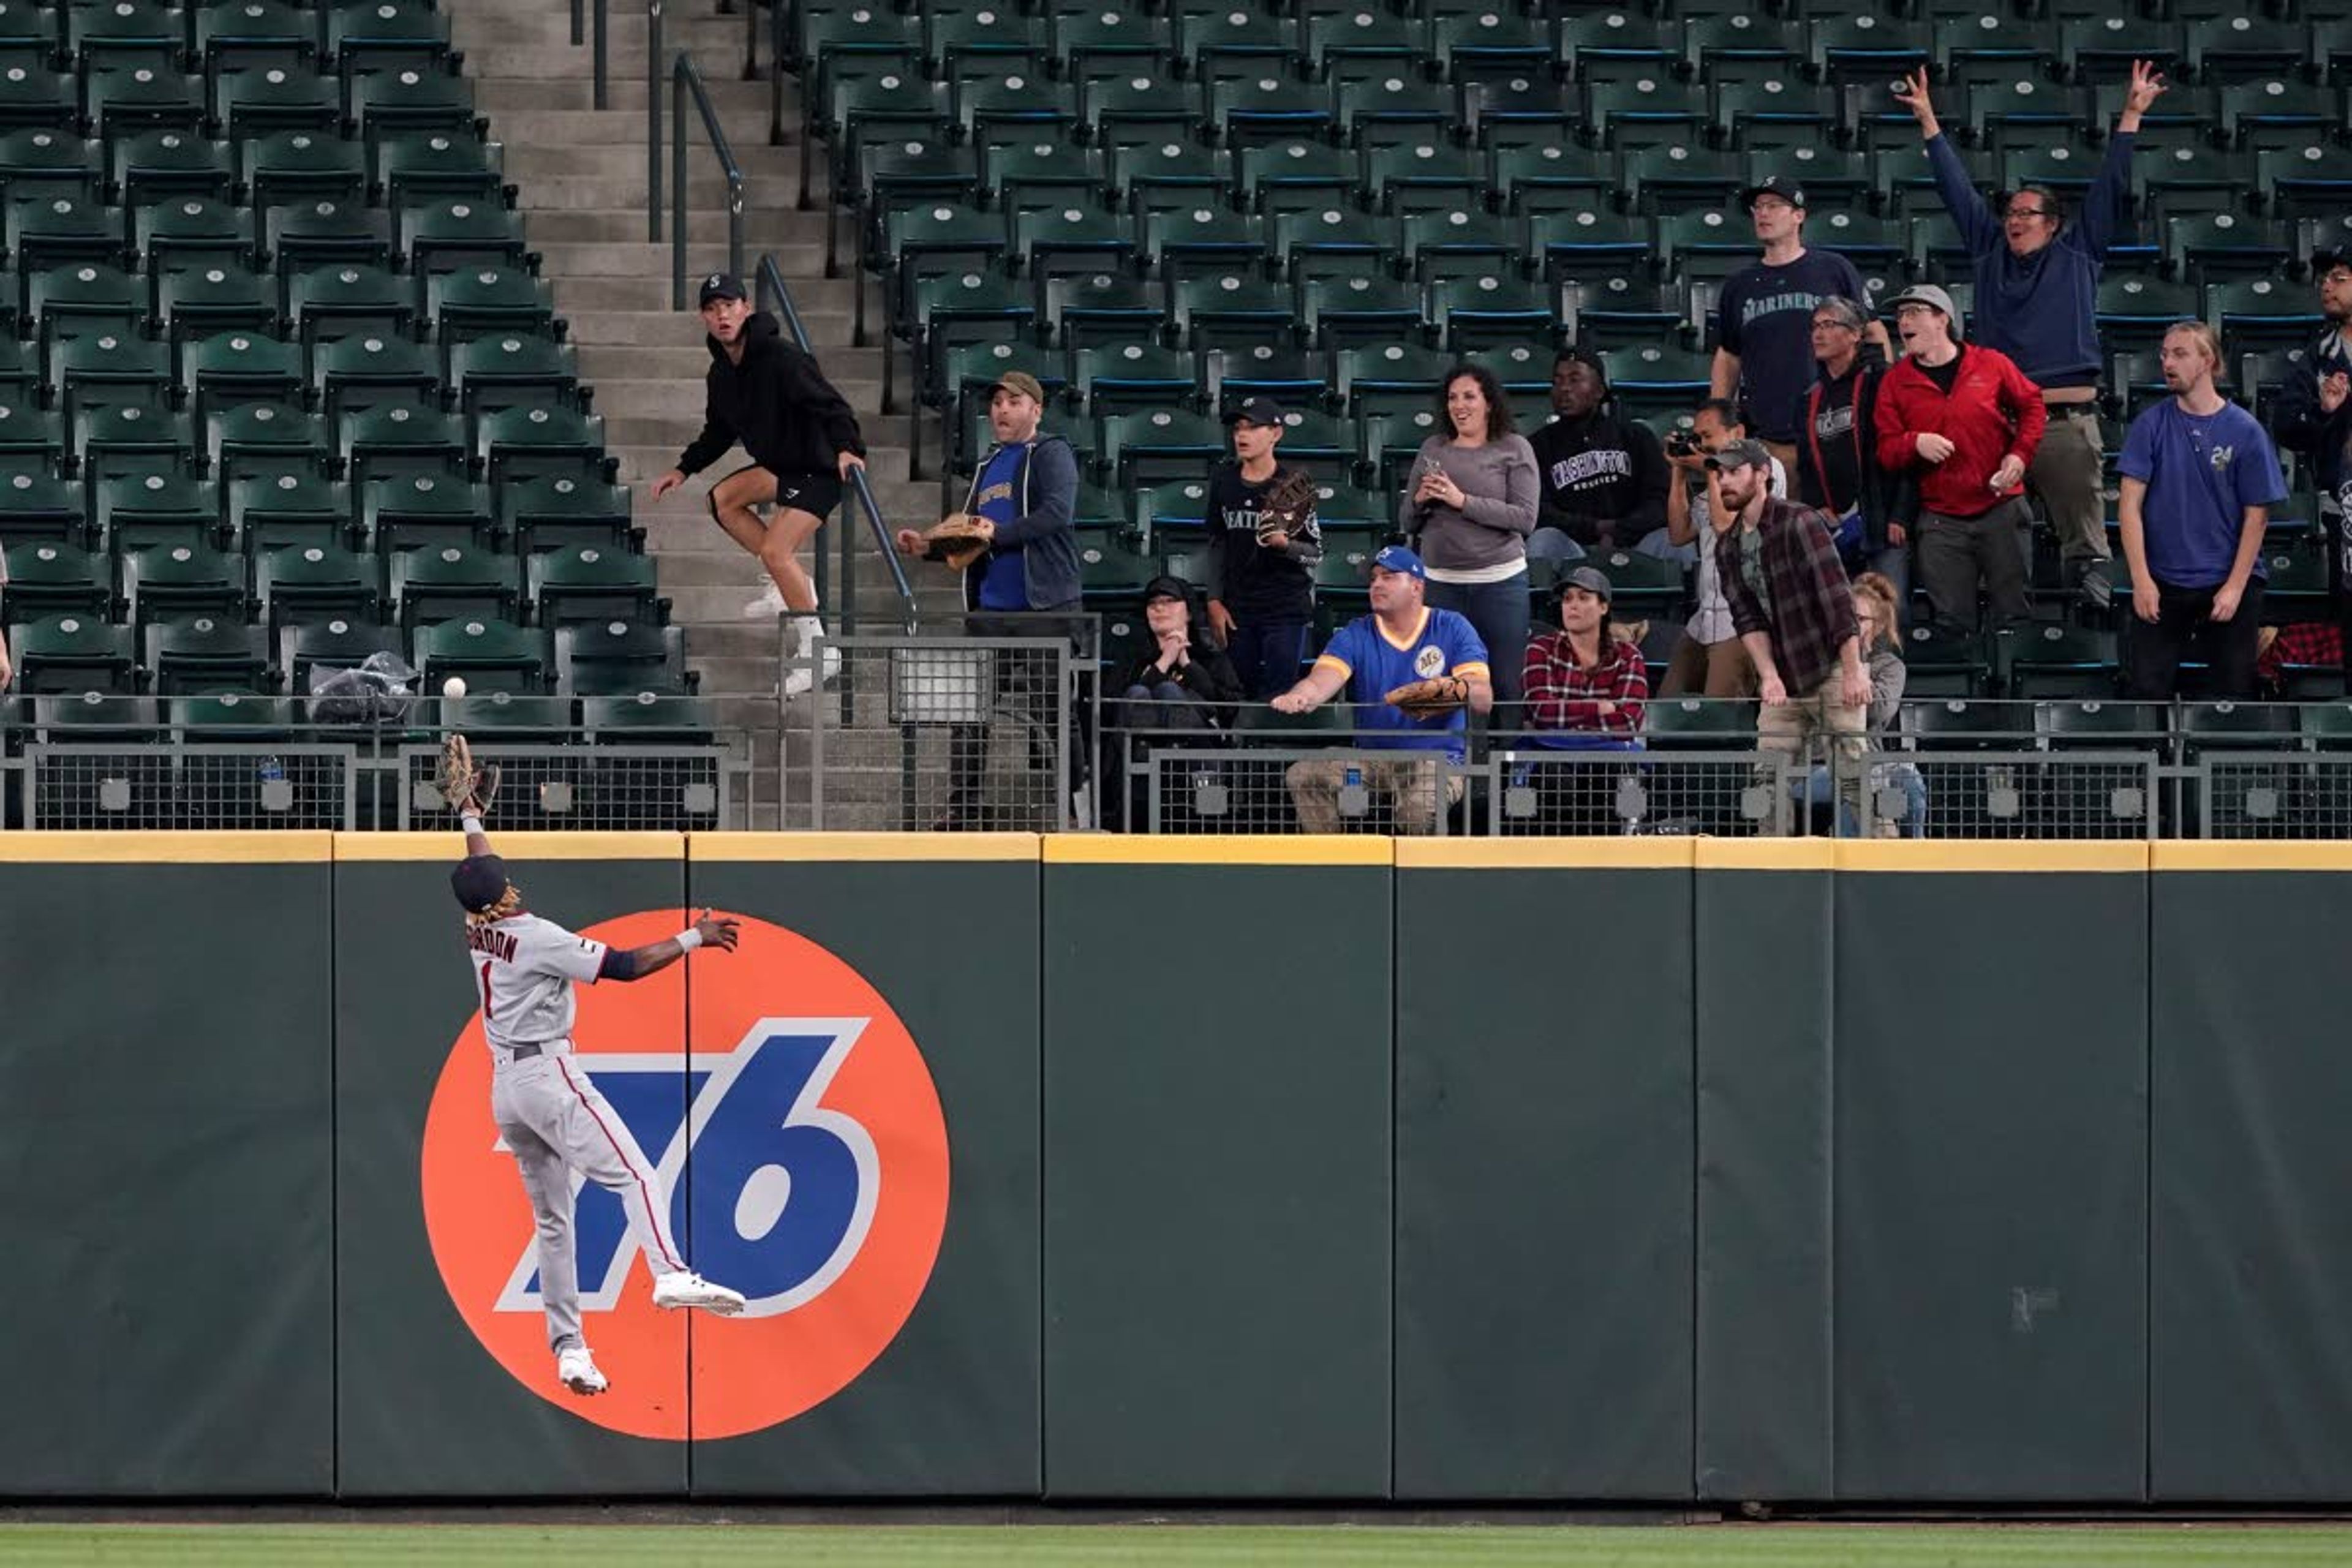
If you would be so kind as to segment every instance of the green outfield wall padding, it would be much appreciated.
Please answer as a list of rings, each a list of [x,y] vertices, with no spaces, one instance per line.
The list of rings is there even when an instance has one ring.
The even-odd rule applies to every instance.
[[[1827,869],[1701,868],[1696,878],[1696,1136],[1697,1140],[1696,1411],[1697,1494],[1708,1500],[1822,1499],[1833,1494],[1832,1314],[1832,1066],[1835,1046],[1831,1016],[1832,878]]]
[[[633,1258],[614,1307],[583,1311],[584,1333],[614,1385],[590,1416],[558,1385],[538,1312],[496,1310],[511,1267],[524,1265],[533,1234],[512,1158],[498,1152],[484,1045],[460,1037],[482,1005],[448,879],[457,854],[428,859],[375,862],[346,859],[336,866],[334,931],[338,1460],[340,1490],[346,1498],[686,1495],[687,1318],[651,1311],[645,1260]],[[677,930],[685,896],[682,859],[523,859],[508,846],[511,873],[533,911],[577,931],[635,913],[663,935]],[[625,988],[607,980],[580,998],[583,1052],[613,1045],[650,1058],[649,1074],[685,1056],[685,977],[675,970]],[[515,1360],[510,1372],[462,1315],[428,1233],[423,1153],[437,1087],[457,1051],[473,1075],[441,1108],[433,1150],[454,1173],[436,1216],[476,1272],[467,1303]],[[609,1428],[625,1411],[668,1439]],[[679,1122],[682,1089],[673,1089],[665,1124]]]
[[[1402,1500],[1686,1498],[1693,1485],[1691,870],[1561,867],[1522,870],[1400,868],[1396,885],[1396,1495]]]
[[[1045,1481],[1049,1498],[1381,1498],[1390,1488],[1391,1073],[1391,873],[1387,866],[1048,865],[1045,876]]]
[[[325,1496],[333,1484],[331,1040],[333,978],[328,862],[0,865],[0,1236],[15,1274],[0,1352],[11,1416],[0,1428],[0,1494],[162,1497]]]
[[[2073,872],[2010,876],[1885,871],[1838,877],[1835,916],[1836,1488],[1840,1500],[2137,1501],[2146,1493],[2147,895],[2146,876]]]
[[[2151,1021],[2154,1138],[2150,1482],[2158,1501],[2336,1502],[2352,1493],[2352,1236],[2345,1214],[2352,1165],[2345,1108],[2352,1103],[2352,1055],[2345,1047],[2340,964],[2330,945],[2350,885],[2342,874],[2224,871],[2156,877],[2151,945],[2166,958],[2155,970]]]
[[[943,1115],[950,1174],[935,1264],[918,1272],[912,1314],[847,1386],[793,1417],[760,1430],[694,1442],[692,1484],[698,1496],[1036,1496],[1042,1487],[1041,1365],[1039,866],[1033,852],[1021,858],[964,862],[696,859],[690,868],[691,900],[783,927],[809,945],[781,963],[762,959],[735,969],[697,960],[691,1002],[698,1043],[725,1048],[746,1010],[713,1016],[730,998],[749,998],[761,1016],[803,1016],[833,1006],[845,970],[869,986],[887,1016],[867,1000],[847,1003],[860,1035],[852,1062],[883,1049],[891,1016],[918,1048]],[[878,1136],[884,1209],[853,1268],[894,1267],[918,1218],[891,1212],[909,1164],[926,1159],[911,1131]],[[775,1345],[780,1359],[844,1354],[827,1324],[797,1311],[753,1325],[698,1323],[697,1351],[728,1338]],[[698,1355],[698,1407],[742,1375],[728,1363]],[[843,1089],[827,1102],[863,1119],[873,1101]],[[713,1178],[697,1184],[696,1204],[734,1200]],[[866,1093],[919,1097],[919,1089],[892,1079]]]

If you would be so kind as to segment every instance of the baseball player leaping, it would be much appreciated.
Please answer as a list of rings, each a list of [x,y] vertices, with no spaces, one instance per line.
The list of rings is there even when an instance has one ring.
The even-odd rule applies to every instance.
[[[481,819],[496,774],[477,774],[462,737],[451,737],[443,784],[462,815],[467,853],[450,876],[453,890],[465,910],[467,946],[482,1001],[484,1031],[494,1058],[492,1115],[515,1160],[535,1215],[538,1276],[559,1380],[576,1395],[600,1394],[609,1386],[583,1336],[572,1226],[574,1174],[614,1192],[653,1274],[653,1302],[664,1309],[699,1308],[726,1316],[741,1311],[745,1298],[689,1270],[670,1230],[668,1198],[659,1177],[609,1103],[574,1063],[571,1035],[576,1012],[574,982],[643,980],[704,945],[731,952],[737,944],[737,921],[705,913],[677,936],[621,952],[528,911],[501,859],[493,853]]]

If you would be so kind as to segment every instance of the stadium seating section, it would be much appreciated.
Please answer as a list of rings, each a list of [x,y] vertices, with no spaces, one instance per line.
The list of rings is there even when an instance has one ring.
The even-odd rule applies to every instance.
[[[1486,363],[1520,403],[1523,426],[1544,416],[1553,351],[1572,341],[1604,351],[1622,405],[1664,429],[1705,394],[1714,292],[1757,248],[1737,193],[1767,172],[1793,173],[1811,193],[1807,242],[1848,253],[1882,299],[1910,279],[1939,281],[1968,307],[1968,265],[1930,180],[1916,122],[1887,89],[1903,70],[1929,68],[1941,117],[1988,195],[2030,180],[2078,198],[2096,171],[2133,58],[2154,57],[2173,83],[2142,129],[2125,217],[2099,302],[2116,388],[2105,431],[2112,462],[2125,420],[2162,391],[2153,352],[2167,322],[2204,316],[2221,331],[2235,395],[2262,413],[2321,325],[2303,260],[2320,239],[2352,237],[2351,3],[2293,0],[2277,11],[2204,0],[2141,6],[2112,0],[1901,0],[1887,8],[1811,0],[1657,0],[1650,8],[1481,0],[1302,0],[1276,9],[1203,1],[1014,4],[800,0],[784,52],[803,83],[807,132],[855,228],[861,318],[911,351],[912,401],[943,420],[942,490],[950,495],[985,443],[984,389],[1012,364],[1038,373],[1085,466],[1086,595],[1131,636],[1134,595],[1157,570],[1189,571],[1198,557],[1201,474],[1223,444],[1218,416],[1248,395],[1272,394],[1297,412],[1282,450],[1328,481],[1325,622],[1360,608],[1365,563],[1390,520],[1399,468],[1430,428],[1439,378],[1460,357]],[[2273,537],[2273,619],[2302,618],[2325,590],[2305,474]],[[2040,678],[1988,640],[1949,652],[1954,681],[1975,692],[2031,690]],[[2066,597],[2048,540],[2036,548],[2039,613],[2058,618]],[[1634,598],[1665,607],[1679,586],[1642,576]]]
[[[0,3],[0,191],[5,197],[0,343],[0,539],[9,569],[0,605],[30,719],[51,694],[83,694],[121,721],[247,735],[299,721],[315,677],[385,651],[413,662],[433,686],[458,672],[478,691],[533,694],[552,728],[620,728],[692,692],[683,651],[551,298],[441,13],[419,0],[301,6],[271,0],[162,6],[137,0],[55,5]]]

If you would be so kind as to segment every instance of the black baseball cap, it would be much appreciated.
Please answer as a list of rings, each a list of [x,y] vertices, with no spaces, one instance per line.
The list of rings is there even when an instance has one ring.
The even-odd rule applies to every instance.
[[[2311,256],[2311,273],[2314,279],[2324,279],[2330,270],[2339,266],[2352,268],[2352,246],[2337,246],[2318,249]]]
[[[1792,176],[1783,174],[1773,174],[1746,188],[1741,194],[1741,205],[1749,205],[1759,195],[1770,195],[1780,196],[1796,209],[1804,210],[1807,206],[1806,197],[1801,184]]]
[[[1163,598],[1190,602],[1190,588],[1184,581],[1171,574],[1162,574],[1153,578],[1147,584],[1143,592],[1143,598],[1146,603]]]
[[[507,869],[501,858],[494,855],[468,856],[453,869],[450,879],[453,892],[463,908],[469,912],[482,912],[495,906],[505,894],[509,885]]]
[[[1273,398],[1260,395],[1246,399],[1228,415],[1226,422],[1230,425],[1243,423],[1265,426],[1280,426],[1286,425],[1285,410]]]
[[[704,309],[719,300],[742,300],[748,299],[748,292],[740,279],[729,273],[715,272],[703,279],[699,289],[698,309]]]

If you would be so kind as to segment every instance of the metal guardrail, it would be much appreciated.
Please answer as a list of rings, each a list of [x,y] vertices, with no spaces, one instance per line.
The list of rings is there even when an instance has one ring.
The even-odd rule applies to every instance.
[[[662,101],[665,6],[664,0],[648,0],[646,85],[648,214],[648,243],[658,243],[663,237]]]
[[[593,38],[593,108],[601,111],[609,108],[609,0],[572,0],[570,42],[575,47]],[[657,18],[661,0],[652,0],[652,15]],[[593,29],[589,26],[589,16],[593,10]]]
[[[690,98],[726,181],[729,223],[728,271],[740,278],[744,270],[743,215],[746,184],[698,69],[690,56],[683,50],[677,53],[671,74],[671,179],[672,309],[687,310],[688,186],[686,108]]]
[[[884,515],[863,468],[851,470],[850,486],[854,502],[864,513],[900,603],[900,630],[912,635],[917,626],[917,600]],[[856,535],[845,518],[838,531],[839,592],[837,598],[830,592],[830,575],[822,541],[814,551],[814,581],[819,605],[834,606],[836,630],[845,635],[857,630]],[[759,303],[772,299],[788,335],[803,352],[816,356],[787,283],[771,254],[761,255],[752,286]]]

